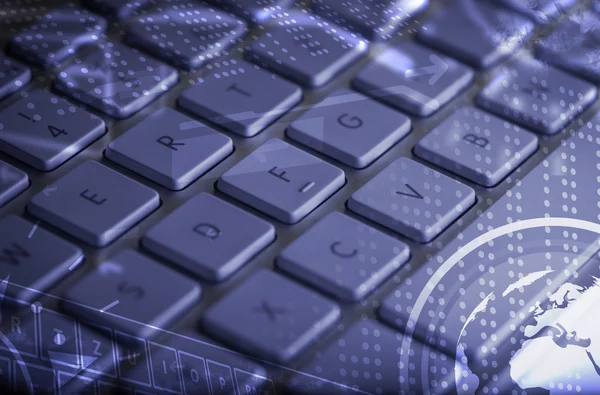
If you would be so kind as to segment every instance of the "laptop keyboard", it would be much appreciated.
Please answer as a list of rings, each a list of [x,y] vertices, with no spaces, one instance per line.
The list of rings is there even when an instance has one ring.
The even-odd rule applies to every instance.
[[[532,361],[545,359],[531,339],[548,337],[558,345],[584,347],[596,373],[600,370],[585,336],[552,333],[527,337],[541,310],[561,305],[554,298],[593,286],[567,287],[600,272],[595,224],[600,217],[597,203],[599,106],[597,102],[600,5],[589,1],[365,0],[130,0],[32,1],[0,0],[0,116],[0,291],[3,295],[0,348],[0,386],[15,393],[66,394],[381,394],[534,392],[542,386],[528,371]],[[588,371],[563,377],[548,367],[557,378],[549,387],[589,394],[600,389]]]

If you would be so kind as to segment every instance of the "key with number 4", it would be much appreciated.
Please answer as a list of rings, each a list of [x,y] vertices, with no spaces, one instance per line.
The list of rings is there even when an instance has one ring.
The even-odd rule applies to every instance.
[[[26,94],[17,102],[0,112],[0,150],[1,150],[41,171],[49,171],[55,169],[104,134],[106,128],[103,120],[72,104],[44,90],[35,90]]]

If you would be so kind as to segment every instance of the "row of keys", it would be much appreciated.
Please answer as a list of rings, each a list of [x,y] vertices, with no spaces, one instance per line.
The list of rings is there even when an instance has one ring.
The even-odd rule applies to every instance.
[[[380,313],[384,320],[427,344],[461,359],[465,365],[463,380],[465,391],[481,391],[485,393],[510,393],[560,389],[582,393],[592,393],[598,389],[598,352],[592,346],[597,329],[598,278],[600,273],[597,220],[600,216],[597,200],[599,141],[597,137],[600,118],[598,114],[575,132],[569,134],[556,150],[528,174],[455,239],[402,282],[382,303]],[[429,365],[422,364],[415,369],[429,369]]]
[[[281,2],[262,9],[263,17],[257,16],[257,8],[245,7],[235,2],[220,1],[228,9],[249,12],[253,19],[267,20],[265,33],[254,39],[247,52],[249,58],[275,70],[302,85],[314,87],[325,84],[365,53],[367,44],[357,36],[304,11],[280,11],[288,5]],[[129,23],[128,32],[129,41],[170,63],[183,68],[197,68],[208,60],[218,56],[246,34],[246,24],[205,4],[172,4],[168,1],[152,12]],[[529,36],[534,24],[528,19],[496,5],[466,0],[462,0],[461,4],[449,5],[432,16],[419,31],[419,39],[476,67],[491,67],[516,51]],[[38,23],[13,38],[12,47],[20,56],[45,67],[55,65],[77,50],[79,46],[96,41],[107,22],[71,5],[55,10],[46,16],[46,23]],[[427,1],[394,2],[389,5],[374,4],[372,10],[366,4],[338,6],[336,2],[320,0],[313,5],[316,11],[352,30],[355,26],[369,37],[385,35],[426,7]],[[39,40],[48,39],[43,32],[55,24],[54,20],[72,20],[74,26],[67,25],[73,38],[70,42],[57,40],[53,46],[42,45]],[[550,19],[570,5],[568,1],[537,4],[531,11],[536,15],[540,13]],[[587,13],[573,23],[581,25],[586,24],[586,19],[598,18]],[[114,9],[114,4],[101,0],[96,0],[95,4]],[[546,54],[556,39],[549,37],[548,44],[541,47]],[[561,62],[569,67],[571,56],[559,56]],[[578,57],[575,67],[589,69]],[[560,27],[554,37],[563,33],[569,27]],[[578,43],[575,50],[580,52],[586,43]],[[85,80],[74,81],[66,80],[67,84],[75,85]],[[130,9],[135,5],[128,3],[123,5],[123,9]],[[452,24],[458,22],[462,29],[454,29]],[[513,3],[507,5],[525,11]],[[68,73],[79,72],[76,67]],[[491,26],[502,26],[498,30]],[[89,82],[96,86],[101,84]],[[79,87],[86,92],[90,90]]]
[[[125,394],[131,385],[146,391],[161,390],[178,393],[207,393],[212,389],[214,393],[233,393],[236,388],[244,388],[272,390],[273,386],[266,377],[263,367],[235,353],[229,351],[203,336],[190,331],[170,336],[159,343],[129,335],[85,320],[72,318],[36,304],[32,308],[20,313],[10,313],[7,317],[10,324],[5,336],[11,343],[10,349],[3,344],[0,348],[1,353],[17,353],[21,358],[14,361],[14,369],[4,365],[5,360],[9,365],[14,354],[7,360],[0,356],[2,388],[7,389],[15,384],[17,393],[27,393],[28,388],[33,387],[34,393],[56,393],[55,388],[61,393],[113,393],[119,387]],[[10,377],[13,370],[14,380]]]

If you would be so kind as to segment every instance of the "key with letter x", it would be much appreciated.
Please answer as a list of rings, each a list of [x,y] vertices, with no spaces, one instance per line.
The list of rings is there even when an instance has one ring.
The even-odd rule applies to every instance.
[[[261,270],[210,308],[205,315],[204,324],[208,331],[242,350],[280,362],[286,362],[300,352],[333,325],[339,317],[340,310],[338,305],[274,272]]]

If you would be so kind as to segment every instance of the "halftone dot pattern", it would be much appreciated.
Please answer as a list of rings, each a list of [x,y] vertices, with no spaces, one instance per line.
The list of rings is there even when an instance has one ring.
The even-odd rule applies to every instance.
[[[177,71],[171,67],[153,58],[119,43],[113,42],[98,43],[95,49],[82,59],[78,59],[72,65],[60,72],[55,84],[56,88],[64,92],[71,97],[116,118],[126,118],[146,106],[177,83],[178,77]]]
[[[269,20],[273,15],[286,10],[294,4],[294,0],[210,0],[221,8],[231,12],[243,19],[256,23],[263,23]]]
[[[213,335],[243,350],[249,351],[258,356],[282,363],[287,362],[329,330],[340,318],[340,307],[335,303],[315,292],[275,272],[261,269],[254,274],[216,303],[204,314],[204,327]]]
[[[454,360],[416,341],[412,341],[407,348],[401,347],[404,335],[373,320],[362,319],[346,329],[325,348],[316,352],[311,361],[289,380],[288,387],[293,393],[312,394],[330,394],[353,393],[358,390],[364,393],[381,395],[396,394],[423,394],[426,389],[430,393],[443,393],[454,386]],[[401,356],[409,354],[410,364],[399,363]],[[428,365],[428,369],[421,368]]]
[[[500,0],[500,2],[533,19],[539,23],[548,23],[559,17],[560,15],[564,13],[578,1],[576,0]]]
[[[128,39],[131,44],[141,47],[155,56],[176,66],[185,69],[196,69],[206,62],[219,56],[246,34],[246,23],[203,2],[190,2],[179,0],[167,0],[164,4],[150,12],[130,22],[128,28]]]
[[[468,106],[458,110],[422,138],[415,147],[415,154],[433,163],[483,186],[490,187],[496,185],[521,164],[537,149],[538,139],[534,134],[520,127],[474,107]]]
[[[305,86],[316,87],[323,85],[328,82],[350,65],[366,54],[368,45],[366,41],[340,27],[306,11],[307,10],[283,12],[274,15],[267,25],[259,27],[265,32],[254,39],[248,48],[248,58],[268,67]]]
[[[58,8],[47,14],[39,21],[28,27],[18,34],[12,37],[9,46],[11,52],[25,60],[43,68],[55,67],[72,55],[82,46],[99,40],[107,27],[107,23],[105,19],[86,10],[69,3],[68,5]]]
[[[0,149],[39,170],[48,171],[55,169],[105,133],[105,124],[100,118],[71,103],[44,90],[35,90],[23,94],[19,100],[10,106],[0,111]]]
[[[387,104],[400,110],[422,117],[428,117],[436,112],[472,84],[475,73],[471,68],[460,63],[451,58],[429,48],[410,41],[403,41],[378,54],[371,63],[358,72],[352,82],[354,88]]]
[[[0,32],[0,38],[4,34],[8,33],[12,35],[18,33],[20,27],[31,24],[35,21],[40,21],[48,12],[52,7],[48,0],[0,0],[0,24],[7,28],[7,31]]]
[[[402,242],[339,212],[334,212],[325,217],[284,249],[276,259],[279,267],[297,277],[343,300],[358,301],[375,289],[410,258],[408,247]]]
[[[553,134],[559,131],[570,122],[593,102],[597,96],[597,90],[594,85],[527,56],[523,56],[511,64],[503,67],[501,71],[483,90],[477,98],[478,105],[483,108],[541,133]]]
[[[0,54],[0,99],[17,91],[31,81],[31,71],[28,67],[17,61]]]
[[[420,40],[433,47],[447,53],[455,58],[478,68],[488,68],[507,58],[522,46],[530,35],[534,27],[534,23],[529,19],[501,6],[497,6],[488,1],[466,0],[456,0],[450,2],[443,8],[438,9],[423,25],[418,34]]]
[[[537,48],[539,58],[553,65],[595,82],[600,82],[600,16],[595,13],[581,9],[564,20],[547,36],[539,40]]]
[[[314,0],[313,8],[317,14],[351,31],[358,33],[370,40],[385,40],[393,38],[398,30],[411,20],[428,6],[430,0]]]
[[[228,130],[246,137],[251,137],[259,133],[296,105],[302,98],[302,91],[300,87],[258,66],[239,59],[227,59],[219,62],[215,62],[207,68],[203,77],[199,77],[197,83],[182,93],[178,102],[181,107],[194,114],[221,126]]]
[[[596,346],[597,325],[588,318],[597,309],[597,279],[600,268],[598,257],[588,262],[588,256],[597,255],[598,235],[592,232],[564,227],[538,227],[513,232],[489,241],[462,258],[457,264],[442,273],[437,272],[446,260],[468,242],[488,231],[522,220],[549,217],[565,217],[596,222],[600,220],[598,182],[600,178],[600,166],[595,166],[600,156],[600,117],[596,116],[581,129],[562,142],[560,147],[499,200],[439,253],[417,270],[383,301],[380,314],[389,323],[412,332],[416,339],[457,357],[459,363],[465,366],[457,378],[457,389],[460,394],[518,392],[533,395],[537,388],[560,389],[583,393],[594,393],[600,383],[592,360],[600,361]],[[531,363],[533,354],[525,349],[539,349],[540,345],[546,347],[539,363]],[[416,311],[412,308],[420,296],[425,297],[423,309]],[[552,375],[546,375],[551,361],[559,364]],[[576,318],[571,309],[577,299],[580,313]],[[415,321],[409,320],[411,313],[419,317]],[[440,280],[434,284],[427,284],[434,278]]]
[[[352,195],[348,202],[348,208],[369,219],[414,240],[421,242],[429,242],[439,234],[470,207],[475,201],[475,193],[473,189],[453,179],[408,158],[400,158],[392,163]]]

